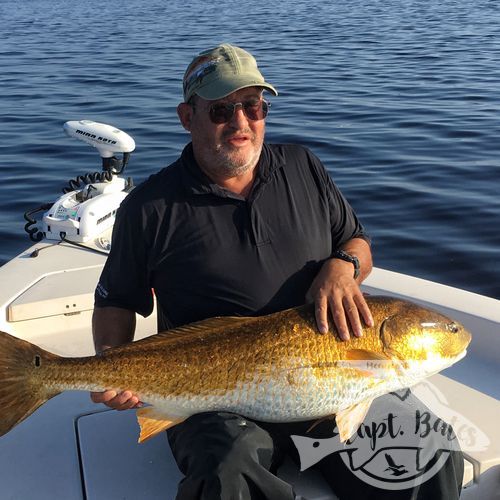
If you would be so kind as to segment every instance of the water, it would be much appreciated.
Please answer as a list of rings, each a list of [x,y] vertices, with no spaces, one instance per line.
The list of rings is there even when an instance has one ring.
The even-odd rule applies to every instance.
[[[373,236],[373,250],[376,265],[500,298],[500,97],[497,86],[500,81],[500,4],[491,0],[381,0],[283,1],[278,4],[221,0],[213,4],[204,1],[119,0],[32,0],[28,2],[2,0],[0,7],[0,265],[29,245],[22,216],[25,210],[55,199],[69,178],[101,167],[95,150],[62,134],[63,121],[86,118],[113,124],[132,135],[138,145],[127,170],[137,183],[176,158],[188,137],[176,119],[175,107],[181,99],[180,81],[186,64],[196,52],[224,41],[238,44],[255,54],[266,77],[281,93],[273,100],[266,134],[269,142],[299,142],[311,148],[320,157]]]

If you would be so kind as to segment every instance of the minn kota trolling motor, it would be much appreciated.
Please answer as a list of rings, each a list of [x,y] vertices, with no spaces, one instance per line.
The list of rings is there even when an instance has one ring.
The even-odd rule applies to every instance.
[[[95,239],[114,224],[116,211],[123,200],[133,188],[132,180],[120,177],[135,146],[134,139],[124,132],[112,126],[88,120],[66,122],[63,127],[67,135],[83,141],[97,149],[102,159],[102,171],[81,175],[70,181],[68,186],[63,189],[63,195],[53,204],[46,204],[25,213],[24,217],[26,221],[25,229],[32,241],[39,241],[44,237],[49,240],[60,240],[78,244],[85,243]],[[32,216],[37,211],[45,211],[42,221],[44,230],[39,231]],[[123,153],[122,159],[115,157],[116,153]]]

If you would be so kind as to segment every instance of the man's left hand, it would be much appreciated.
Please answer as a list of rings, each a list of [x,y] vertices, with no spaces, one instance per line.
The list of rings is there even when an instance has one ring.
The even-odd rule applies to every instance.
[[[306,295],[306,300],[315,302],[315,313],[319,331],[323,333],[328,333],[328,311],[331,314],[340,338],[344,340],[350,340],[350,331],[357,337],[361,337],[363,328],[362,320],[366,326],[373,326],[373,319],[369,308],[361,291],[358,283],[353,276],[353,267],[351,263],[338,259],[327,259],[312,284]]]

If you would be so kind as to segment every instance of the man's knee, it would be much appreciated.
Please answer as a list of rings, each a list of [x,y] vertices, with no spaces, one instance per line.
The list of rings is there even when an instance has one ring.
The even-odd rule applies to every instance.
[[[232,467],[237,467],[249,459],[258,463],[266,468],[270,468],[272,463],[274,447],[272,437],[254,422],[236,414],[219,412],[209,412],[195,415],[168,431],[169,441],[174,455],[182,472],[187,473],[187,469],[202,468],[211,468],[225,464]]]
[[[221,412],[208,412],[194,415],[168,431],[168,436],[173,454],[181,471],[186,475],[191,474],[204,475],[208,471],[213,474],[219,472],[224,475],[226,470],[234,471],[245,470],[250,462],[255,462],[267,469],[271,467],[273,458],[274,448],[273,441],[268,432],[261,428],[254,422],[236,414]]]
[[[254,422],[238,415],[217,412],[195,415],[169,432],[169,437],[174,455],[181,470],[186,477],[180,482],[177,499],[220,499],[293,498],[291,487],[272,474],[269,470],[272,466],[274,450],[273,441],[269,433]]]

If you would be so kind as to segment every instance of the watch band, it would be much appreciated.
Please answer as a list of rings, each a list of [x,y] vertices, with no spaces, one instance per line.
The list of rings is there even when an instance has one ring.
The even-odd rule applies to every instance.
[[[337,250],[332,253],[332,258],[336,258],[352,263],[354,267],[354,279],[358,278],[360,274],[360,265],[359,260],[357,257],[350,254],[342,250]]]

